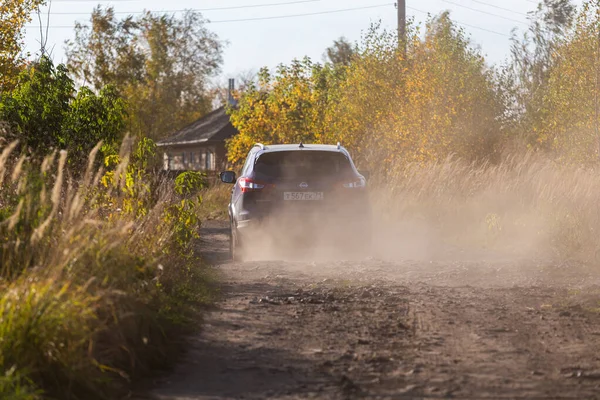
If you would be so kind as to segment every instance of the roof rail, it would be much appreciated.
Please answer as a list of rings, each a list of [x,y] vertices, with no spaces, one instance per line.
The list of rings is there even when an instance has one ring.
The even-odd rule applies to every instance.
[[[257,143],[253,146],[255,147],[259,147],[262,150],[266,149],[265,148],[265,146],[261,143]]]
[[[337,149],[340,150],[341,148],[341,143],[339,142],[337,142]]]

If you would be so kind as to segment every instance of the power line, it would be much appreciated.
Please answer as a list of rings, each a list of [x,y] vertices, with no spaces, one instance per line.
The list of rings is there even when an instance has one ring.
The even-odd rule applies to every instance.
[[[443,2],[467,9],[484,14],[511,21],[521,24],[525,25],[529,25],[528,24],[522,21],[507,17],[506,17],[496,14],[478,9],[467,6],[462,5],[448,0],[442,0]]]
[[[318,2],[322,0],[295,0],[297,1],[292,1],[276,3],[259,4],[238,6],[219,7],[209,8],[193,9],[193,11],[200,11],[198,12],[207,11],[232,10],[240,9],[255,8],[290,5],[307,3]],[[89,12],[51,12],[50,15],[89,15]],[[123,11],[114,11],[114,14],[126,14],[130,15],[137,14],[142,14],[146,11],[133,11],[129,12]],[[174,10],[154,11],[161,13],[172,13],[185,12],[185,9],[180,9],[178,10]],[[135,1],[137,0],[130,0]]]
[[[468,27],[484,31],[498,35],[509,38],[511,38],[511,36],[507,34],[499,32],[485,28],[480,27],[462,22],[456,21],[459,24]]]
[[[502,7],[486,2],[478,0],[469,0],[475,3],[477,3],[501,10],[528,17],[528,14],[517,11]]]
[[[466,23],[452,19],[452,21],[460,25],[484,31],[498,35],[510,38],[511,36],[504,33],[499,32],[485,28],[484,28]],[[415,11],[426,14],[431,14],[430,12],[422,10],[407,6],[407,8],[412,10]]]
[[[282,16],[264,17],[251,18],[237,19],[224,20],[216,21],[211,21],[211,23],[222,23],[237,22],[254,21],[263,20],[278,19],[300,17],[308,16],[329,14],[345,12],[361,10],[379,8],[384,7],[388,7],[394,5],[394,3],[385,3],[376,5],[351,8],[342,9],[327,11],[309,13],[289,15]]]
[[[388,7],[394,5],[394,3],[385,3],[376,5],[359,7],[317,12],[299,14],[265,17],[247,18],[237,19],[221,20],[207,21],[207,24],[227,23],[266,20],[280,19],[300,17],[329,14],[338,13],[361,10],[385,7]],[[49,28],[54,29],[75,28],[74,25],[64,25],[60,26],[52,26]],[[39,26],[33,25],[28,25],[27,28],[39,28]],[[191,11],[198,11],[192,9]]]
[[[393,5],[395,3],[377,4],[375,5],[327,11],[299,14],[265,17],[249,18],[222,20],[208,21],[209,24],[240,22],[265,20],[280,19],[319,15],[329,14],[353,11],[385,7]],[[455,20],[452,20],[457,24],[479,30],[510,38],[511,36],[500,32]],[[50,29],[71,29],[76,27],[73,25],[64,25],[60,26],[51,26]],[[408,6],[407,7],[408,9],[425,14],[432,14],[429,12]],[[39,26],[32,25],[28,25],[27,28],[39,28]],[[193,9],[189,11],[198,11]],[[118,0],[121,1],[129,1],[127,0]]]

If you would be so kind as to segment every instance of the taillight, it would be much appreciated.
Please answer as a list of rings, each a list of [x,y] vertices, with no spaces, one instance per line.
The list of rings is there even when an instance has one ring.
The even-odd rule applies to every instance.
[[[257,191],[261,190],[265,188],[265,184],[259,183],[248,178],[241,178],[237,181],[243,193],[249,192],[252,191]]]
[[[366,180],[362,177],[356,177],[356,179],[355,180],[351,182],[345,183],[342,185],[346,188],[365,188],[366,186]]]

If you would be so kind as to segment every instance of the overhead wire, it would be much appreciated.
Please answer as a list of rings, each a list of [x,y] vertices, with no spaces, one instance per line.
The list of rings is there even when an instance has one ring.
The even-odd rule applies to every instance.
[[[277,6],[293,5],[298,4],[318,2],[322,0],[298,0],[294,1],[291,1],[275,3],[255,4],[250,5],[234,6],[221,7],[203,8],[193,9],[193,11],[197,11],[201,12],[206,11],[213,11],[232,10],[254,8],[263,8]],[[89,15],[89,12],[52,12],[51,15]],[[113,11],[114,14],[126,14],[130,15],[137,14],[141,14],[145,11]],[[160,13],[175,13],[188,11],[185,9],[177,9],[179,10],[174,10],[154,11]]]
[[[460,25],[480,30],[484,31],[498,35],[510,38],[511,36],[507,34],[503,33],[493,30],[481,27],[463,22],[453,19],[452,20],[452,21]],[[409,6],[407,6],[407,10],[408,9],[418,12],[430,15],[431,14],[430,12],[419,9]]]
[[[472,2],[476,3],[490,7],[505,11],[519,15],[527,17],[530,16],[526,13],[523,13],[518,11],[512,10],[508,8],[501,7],[497,5],[487,2],[479,0],[469,0]]]
[[[219,20],[211,20],[207,21],[207,24],[229,23],[234,22],[241,22],[252,21],[267,20],[291,18],[338,13],[377,8],[388,7],[395,4],[393,3],[384,3],[375,5],[358,7],[325,11],[306,13],[286,15],[263,17]],[[60,26],[53,26],[49,28],[74,28],[74,25],[62,25]],[[34,28],[40,26],[28,25],[27,28]],[[199,11],[194,9],[186,10],[187,11]]]
[[[448,0],[441,0],[444,2],[450,4],[476,12],[488,15],[507,20],[521,24],[525,25],[529,25],[526,22],[503,16],[489,12],[475,8],[467,6]]]
[[[299,14],[287,15],[283,16],[261,17],[252,18],[234,19],[214,21],[211,21],[211,23],[218,23],[241,22],[250,21],[267,20],[274,19],[291,18],[308,16],[329,14],[345,12],[377,8],[386,7],[393,5],[395,3],[385,3],[376,5],[366,6],[351,8],[342,9],[327,11],[315,12]]]
[[[213,24],[241,22],[267,20],[282,19],[331,14],[369,9],[380,8],[395,5],[395,3],[384,3],[375,5],[324,11],[276,16],[248,18],[217,20],[211,20],[207,21],[207,24]],[[510,37],[510,35],[493,30],[463,22],[454,20],[457,24],[479,30],[506,37]],[[75,28],[75,25],[57,25],[49,27],[52,29],[70,29]],[[319,1],[317,0],[297,0],[297,1],[282,3],[270,3],[271,5],[278,4],[289,4],[312,1]],[[407,5],[407,9],[426,14],[431,14],[430,12],[418,9]],[[264,6],[262,5],[249,5],[247,6],[238,6],[242,8]],[[206,11],[209,9],[191,9],[189,11]],[[39,26],[32,25],[28,25],[27,28],[39,28]],[[117,0],[120,1],[136,1],[134,0]],[[186,11],[188,10],[176,10],[176,12],[181,11]]]

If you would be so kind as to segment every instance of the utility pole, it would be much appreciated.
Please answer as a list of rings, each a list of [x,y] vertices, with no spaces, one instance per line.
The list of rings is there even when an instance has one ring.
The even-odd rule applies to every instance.
[[[406,0],[399,0],[396,4],[398,17],[398,36],[399,44],[404,54],[406,51]]]
[[[595,55],[595,79],[594,102],[595,114],[594,119],[594,123],[596,139],[598,143],[598,148],[597,150],[598,154],[599,159],[600,157],[600,133],[599,120],[600,116],[598,92],[600,88],[600,82],[599,78],[600,68],[600,33],[599,33],[596,44]],[[599,249],[596,256],[598,257],[598,253],[600,251]]]

